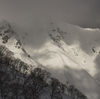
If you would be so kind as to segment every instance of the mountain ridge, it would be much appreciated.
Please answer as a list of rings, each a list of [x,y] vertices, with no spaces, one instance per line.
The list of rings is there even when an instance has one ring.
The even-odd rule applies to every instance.
[[[97,70],[95,66],[96,65],[95,62],[91,62],[95,60],[95,59],[99,54],[100,48],[98,47],[99,41],[99,36],[100,30],[98,29],[89,30],[91,29],[85,29],[75,26],[75,27],[67,24],[67,27],[65,23],[53,22],[51,22],[47,21],[45,26],[41,21],[41,23],[42,24],[37,23],[38,25],[35,26],[36,28],[35,30],[34,26],[34,25],[30,27],[33,27],[33,29],[29,28],[30,31],[26,30],[28,31],[28,36],[25,36],[26,34],[23,33],[19,34],[16,30],[15,32],[16,32],[18,36],[21,35],[20,37],[21,41],[20,40],[21,44],[26,51],[28,54],[29,52],[31,59],[32,59],[31,65],[33,64],[38,65],[36,64],[38,63],[46,69],[50,71],[50,73],[64,83],[65,83],[66,80],[70,81],[73,85],[75,82],[75,87],[76,86],[83,92],[92,99],[95,99],[92,97],[97,97],[97,98],[100,97],[99,94],[98,84],[97,84],[94,79],[98,80],[99,79],[97,75],[97,77],[94,77],[97,72]],[[84,86],[79,86],[76,84],[79,80],[83,81],[86,80],[85,83],[79,84],[82,85]],[[24,56],[22,53],[22,51],[19,53],[17,49],[17,52],[20,54],[21,53],[23,56],[19,57],[25,62],[25,60],[28,60],[27,56],[24,61]],[[88,85],[91,81],[92,83],[92,88]],[[57,54],[61,54],[63,61],[61,62],[61,57]],[[91,77],[86,75],[88,74],[84,73],[86,72],[90,74],[91,76]],[[85,92],[87,90],[91,92],[90,94],[89,94]],[[81,80],[81,77],[83,77],[83,74],[85,76],[83,80]],[[23,45],[25,44],[21,42],[23,41],[24,43],[28,42],[27,45]],[[59,71],[58,72],[56,76],[55,71]],[[96,36],[92,33],[96,32]],[[38,48],[39,44],[42,47]],[[66,73],[66,74],[63,73],[63,69]],[[70,79],[70,78],[71,76],[73,79],[74,80]],[[41,28],[41,24],[44,25]],[[94,40],[96,37],[96,41]],[[34,61],[33,60],[36,60],[37,62]],[[63,63],[64,60],[65,63],[64,64]],[[74,75],[76,77],[73,78]],[[76,78],[78,80],[75,80],[75,78]],[[85,72],[84,71],[83,69],[85,69]],[[93,91],[95,94],[94,96]],[[23,38],[23,36],[24,37],[24,41]],[[31,43],[31,44],[28,43],[32,42]],[[76,72],[75,73],[75,74],[72,73]],[[67,76],[67,77],[64,76],[68,75]],[[11,26],[12,28],[12,23]],[[33,40],[34,42],[31,41]],[[68,72],[71,71],[73,72]],[[90,79],[89,81],[87,80]],[[22,39],[21,37],[22,35]],[[36,36],[36,40],[35,38]],[[30,37],[30,41],[29,39]],[[90,40],[90,44],[89,42]],[[36,45],[35,43],[36,41]],[[30,48],[29,46],[30,44]],[[84,87],[85,85],[85,89]]]

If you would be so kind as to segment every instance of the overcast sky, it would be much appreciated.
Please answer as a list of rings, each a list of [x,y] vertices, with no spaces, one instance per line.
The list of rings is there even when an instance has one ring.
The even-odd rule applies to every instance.
[[[19,23],[24,22],[35,17],[37,15],[41,16],[42,15],[53,17],[55,18],[66,22],[69,23],[81,26],[81,27],[85,27],[100,28],[100,0],[0,0],[0,19],[4,19],[10,21]]]

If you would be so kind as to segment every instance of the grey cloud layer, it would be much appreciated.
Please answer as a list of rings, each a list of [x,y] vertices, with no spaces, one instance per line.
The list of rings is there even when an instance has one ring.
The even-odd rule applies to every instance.
[[[22,23],[29,22],[29,19],[32,19],[38,15],[40,15],[38,16],[44,15],[56,18],[57,19],[61,19],[59,20],[65,21],[69,23],[78,25],[84,27],[100,28],[100,0],[0,0],[0,19],[5,19],[14,22]]]

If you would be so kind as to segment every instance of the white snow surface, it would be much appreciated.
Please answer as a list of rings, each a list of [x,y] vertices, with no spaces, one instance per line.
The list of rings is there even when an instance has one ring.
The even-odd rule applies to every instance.
[[[11,37],[6,44],[2,44],[2,40],[0,37],[0,44],[4,45],[14,52],[15,57],[17,57],[28,64],[32,65],[34,68],[34,66],[38,66],[42,68],[44,68],[52,74],[52,76],[57,78],[61,82],[65,84],[67,80],[71,84],[72,84],[78,89],[82,92],[90,99],[100,99],[100,50],[100,30],[96,29],[82,28],[78,26],[68,24],[64,22],[53,19],[39,18],[38,20],[34,20],[30,22],[23,26],[17,25],[14,23],[10,23],[12,30],[19,36],[13,35]],[[19,49],[15,48],[14,44],[16,43],[18,39],[20,40],[23,47],[30,56],[29,58],[21,49]],[[4,24],[7,28],[7,22],[1,22],[0,27]]]

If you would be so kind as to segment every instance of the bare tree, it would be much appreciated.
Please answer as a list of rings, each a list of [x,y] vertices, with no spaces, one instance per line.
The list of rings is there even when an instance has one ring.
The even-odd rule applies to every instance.
[[[27,91],[26,92],[24,95],[25,98],[30,99],[30,97],[28,95],[32,96],[31,97],[31,99],[39,99],[40,95],[44,93],[45,91],[46,93],[46,88],[48,85],[45,81],[47,80],[46,76],[47,77],[49,76],[46,74],[49,74],[45,72],[47,71],[43,72],[45,71],[39,68],[35,68],[32,72],[31,70],[31,73],[26,79],[23,86],[23,93],[26,89],[30,89]]]
[[[50,86],[51,84],[51,99],[62,99],[61,92],[61,88],[60,83],[56,78],[52,78],[51,76]]]

